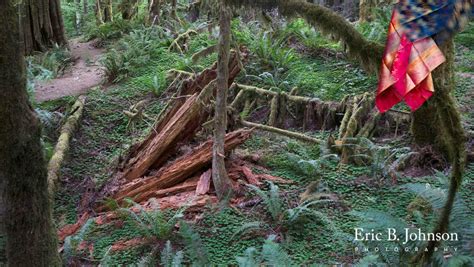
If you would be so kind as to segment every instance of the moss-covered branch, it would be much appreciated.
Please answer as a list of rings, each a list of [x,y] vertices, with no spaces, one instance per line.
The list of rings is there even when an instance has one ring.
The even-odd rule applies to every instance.
[[[51,197],[54,195],[55,188],[57,183],[61,165],[67,152],[69,148],[69,142],[73,133],[77,126],[79,120],[82,114],[83,109],[85,104],[86,97],[81,95],[71,108],[71,114],[68,118],[65,124],[61,127],[61,132],[54,150],[54,153],[48,164],[48,190]]]
[[[375,73],[378,71],[384,48],[381,44],[369,41],[361,34],[344,18],[333,11],[327,8],[301,0],[276,0],[272,1],[268,0],[224,0],[228,4],[237,7],[241,6],[259,8],[268,10],[277,8],[281,14],[287,17],[303,17],[308,23],[317,28],[324,33],[330,34],[335,38],[343,43],[347,48],[350,55],[357,59],[363,68],[370,72]]]
[[[261,130],[274,133],[303,141],[311,143],[319,144],[322,143],[322,140],[303,134],[286,130],[285,130],[278,128],[264,125],[242,120],[241,123],[243,126],[251,128],[255,128]]]

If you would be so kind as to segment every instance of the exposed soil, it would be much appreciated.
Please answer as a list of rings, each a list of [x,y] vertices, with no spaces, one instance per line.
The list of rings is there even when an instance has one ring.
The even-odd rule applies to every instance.
[[[103,74],[104,72],[98,61],[104,50],[93,46],[93,41],[81,43],[79,39],[74,39],[70,41],[70,47],[72,56],[75,60],[74,65],[60,77],[51,80],[38,83],[35,87],[36,97],[36,102],[42,102],[57,99],[66,96],[75,95],[79,95],[91,88],[101,84],[103,79]]]

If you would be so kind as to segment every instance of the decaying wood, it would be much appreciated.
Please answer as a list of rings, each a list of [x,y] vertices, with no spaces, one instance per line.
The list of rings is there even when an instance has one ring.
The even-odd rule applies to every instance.
[[[212,170],[210,169],[206,171],[201,175],[196,187],[196,195],[203,195],[209,192],[211,183],[212,174]]]
[[[212,81],[216,79],[217,75],[217,62],[212,67],[208,68],[197,74],[189,76],[185,74],[178,74],[178,76],[179,82],[172,82],[166,91],[169,93],[174,91],[174,97],[158,117],[154,124],[153,128],[145,139],[141,142],[133,146],[128,152],[128,154],[120,164],[122,170],[131,168],[135,163],[141,151],[148,150],[155,137],[160,133],[173,117],[182,107],[187,100],[188,96],[199,93]],[[235,51],[232,51],[229,63],[229,84],[231,84],[240,71],[239,61],[239,57]],[[192,137],[194,133],[189,131],[188,131],[180,136],[181,140],[186,140]],[[247,53],[246,49],[241,51],[243,58],[247,58]],[[173,153],[172,149],[171,150],[167,153]]]
[[[257,177],[252,171],[249,167],[245,166],[241,166],[241,169],[243,173],[247,179],[248,182],[253,185],[260,185],[261,183],[258,179]]]
[[[167,159],[168,152],[173,149],[179,141],[183,140],[183,136],[190,135],[194,135],[195,131],[200,127],[202,111],[209,100],[215,87],[215,83],[211,82],[200,94],[191,96],[171,119],[151,142],[147,148],[139,152],[133,160],[131,165],[124,173],[123,177],[129,181],[140,177],[145,174],[150,167],[157,162],[162,163]]]
[[[54,152],[48,164],[48,191],[50,196],[52,197],[55,191],[56,185],[59,179],[61,165],[67,152],[69,149],[69,143],[72,136],[77,126],[82,115],[83,109],[85,104],[86,98],[85,96],[80,96],[77,100],[72,106],[70,115],[63,126],[62,126],[60,135],[57,143],[54,149]]]
[[[314,143],[318,144],[322,142],[321,140],[307,135],[296,132],[289,131],[274,127],[264,125],[246,121],[241,121],[241,124],[246,127],[255,128],[261,130],[270,132],[275,133],[307,142]]]
[[[73,235],[86,223],[90,216],[86,213],[83,213],[77,222],[73,224],[70,224],[66,225],[58,230],[58,237],[59,241],[64,241],[64,239],[68,236]]]
[[[270,109],[269,114],[268,125],[280,128],[286,128],[285,122],[288,114],[296,121],[302,122],[302,125],[293,125],[296,127],[302,127],[303,131],[316,130],[332,130],[339,127],[341,134],[339,139],[343,139],[343,133],[345,133],[349,122],[355,122],[350,120],[354,114],[354,105],[359,106],[363,96],[347,97],[340,101],[322,101],[321,99],[294,95],[294,91],[289,93],[285,92],[276,92],[252,86],[235,83],[229,88],[236,96],[230,106],[235,111],[242,111],[243,103],[247,103],[249,98],[253,101],[259,99],[260,101],[265,100],[269,103]],[[364,129],[364,133],[372,134],[375,127],[380,120],[384,120],[392,125],[400,123],[408,125],[412,118],[409,114],[395,110],[390,110],[383,114],[374,113],[369,125]],[[366,108],[359,111],[358,118],[364,117],[368,117],[371,107],[373,108],[373,101],[364,101]],[[297,111],[297,115],[290,113],[288,107],[292,107]],[[303,110],[303,115],[300,114]]]
[[[156,175],[145,178],[124,188],[117,193],[114,197],[117,201],[120,201],[127,197],[131,198],[136,202],[147,200],[145,193],[151,190],[156,190],[165,189],[175,185],[185,180],[195,173],[210,165],[212,158],[212,140],[208,140],[208,141],[196,148],[190,153],[182,156],[171,163]],[[230,151],[247,140],[250,136],[252,130],[239,130],[234,132],[227,134],[225,140],[225,150],[226,152]]]

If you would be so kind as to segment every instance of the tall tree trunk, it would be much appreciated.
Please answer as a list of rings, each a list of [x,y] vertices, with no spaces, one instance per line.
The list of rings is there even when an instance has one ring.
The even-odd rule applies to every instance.
[[[129,20],[133,18],[138,12],[138,0],[124,0],[120,3],[119,8],[122,14],[122,18],[125,20]]]
[[[449,219],[456,195],[462,182],[462,178],[466,162],[466,137],[461,122],[461,118],[457,108],[457,104],[452,94],[455,87],[454,70],[454,44],[452,38],[440,47],[446,58],[446,62],[437,68],[433,73],[433,78],[436,91],[432,98],[423,105],[419,110],[414,113],[414,117],[412,125],[412,132],[416,143],[421,145],[432,144],[448,158],[452,165],[450,186],[446,202],[433,232],[436,233],[443,233],[449,231]],[[431,261],[432,252],[439,242],[431,241],[428,245],[428,251],[419,256],[426,263]]]
[[[83,14],[85,18],[88,14],[88,0],[83,0]]]
[[[96,11],[96,18],[97,24],[102,24],[104,23],[113,21],[113,13],[112,0],[96,0],[95,13]]]
[[[79,33],[81,29],[82,22],[81,5],[81,0],[75,0],[75,10],[76,8],[75,17],[75,25],[76,33]],[[84,0],[85,3],[86,0]]]
[[[34,51],[46,51],[47,49],[55,44],[62,45],[67,45],[60,5],[60,0],[23,0],[21,6],[22,6],[21,11],[22,17],[21,21],[24,43],[24,50],[27,55],[30,54]]]
[[[149,16],[148,20],[150,24],[154,25],[155,24],[159,24],[160,20],[162,0],[149,0]]]
[[[227,124],[227,96],[229,71],[228,66],[230,50],[230,23],[231,17],[230,10],[221,3],[220,6],[220,16],[219,18],[220,30],[217,73],[217,87],[215,111],[214,122],[214,138],[213,151],[212,172],[213,182],[217,195],[220,200],[224,200],[231,195],[231,188],[230,183],[225,166],[225,159],[224,142]]]
[[[104,14],[104,19],[103,17],[104,22],[109,22],[113,21],[113,11],[112,0],[106,0],[105,2],[103,16]]]
[[[18,48],[18,44],[21,43],[20,26],[16,0],[0,1],[0,16],[3,21],[0,25],[0,70],[0,140],[0,179],[4,184],[0,195],[5,204],[5,224],[7,240],[6,249],[8,266],[60,266],[60,261],[57,251],[57,243],[52,221],[51,205],[47,189],[47,174],[46,165],[40,140],[41,134],[40,122],[29,102],[26,87],[26,80],[24,60],[24,51]]]

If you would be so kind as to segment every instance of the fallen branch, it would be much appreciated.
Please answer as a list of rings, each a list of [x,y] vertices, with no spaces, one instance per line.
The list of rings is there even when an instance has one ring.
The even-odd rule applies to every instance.
[[[79,120],[82,115],[83,109],[85,104],[86,98],[85,96],[80,96],[77,100],[72,106],[70,115],[66,121],[66,123],[62,126],[60,135],[57,143],[54,149],[54,152],[48,164],[48,191],[51,198],[54,194],[59,177],[61,165],[67,152],[69,148],[69,143],[72,136],[77,126]]]
[[[299,133],[281,129],[279,128],[264,125],[246,121],[242,120],[241,123],[243,126],[251,128],[255,128],[261,130],[278,134],[304,141],[312,143],[318,144],[322,142],[322,140],[306,135]]]

